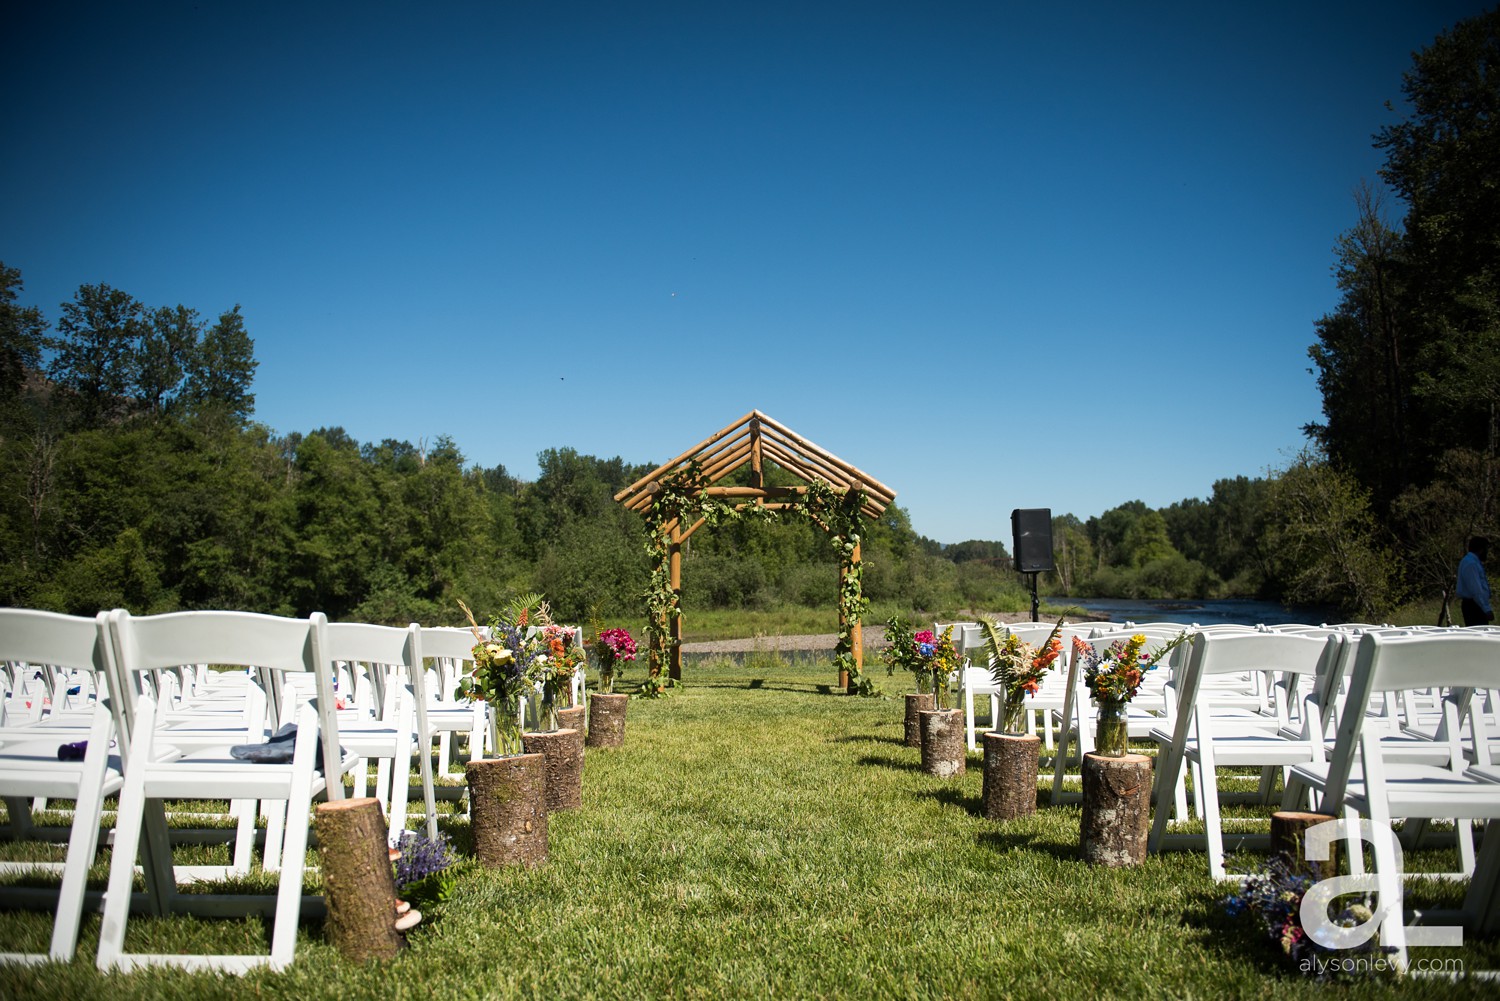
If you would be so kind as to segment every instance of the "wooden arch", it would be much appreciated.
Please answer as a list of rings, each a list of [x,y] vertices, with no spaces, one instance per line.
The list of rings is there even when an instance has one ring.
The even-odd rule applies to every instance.
[[[806,510],[813,484],[823,484],[850,506],[848,516],[878,518],[894,499],[895,492],[867,474],[816,445],[757,410],[752,411],[619,492],[613,499],[652,521],[655,503],[671,486],[689,480],[702,485],[701,497],[740,509],[751,505],[770,510]],[[669,515],[663,524],[651,526],[665,538],[663,570],[669,579],[672,604],[664,650],[659,649],[662,632],[652,632],[653,673],[665,658],[671,679],[681,678],[681,547],[709,518],[700,515],[689,524]],[[840,636],[850,638],[853,677],[841,677],[840,684],[849,685],[862,671],[863,653],[859,615],[847,616],[840,601]],[[840,595],[852,580],[857,590],[861,555],[858,533],[840,560]],[[763,476],[766,461],[807,482],[803,486],[765,487]],[[720,480],[748,466],[748,486],[720,486]]]

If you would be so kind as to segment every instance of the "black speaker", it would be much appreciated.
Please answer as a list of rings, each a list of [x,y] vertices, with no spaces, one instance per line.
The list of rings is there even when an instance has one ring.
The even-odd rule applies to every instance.
[[[1014,509],[1011,515],[1014,545],[1014,561],[1016,570],[1027,573],[1051,571],[1055,569],[1052,548],[1050,509]]]

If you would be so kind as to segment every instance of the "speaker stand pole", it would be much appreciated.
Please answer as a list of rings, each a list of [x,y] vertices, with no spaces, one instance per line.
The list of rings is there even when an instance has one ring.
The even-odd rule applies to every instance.
[[[1039,622],[1038,573],[1030,572],[1031,606],[1032,622]]]

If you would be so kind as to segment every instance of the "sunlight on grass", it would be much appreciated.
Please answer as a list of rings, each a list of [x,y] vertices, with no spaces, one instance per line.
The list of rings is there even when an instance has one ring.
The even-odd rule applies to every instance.
[[[1078,806],[1044,807],[1034,816],[1000,825],[982,818],[980,757],[971,754],[967,774],[945,782],[922,773],[917,752],[902,745],[901,701],[820,694],[832,671],[827,661],[792,659],[777,669],[722,659],[687,667],[685,688],[668,699],[631,701],[624,749],[587,751],[583,808],[550,817],[550,862],[534,870],[468,868],[440,917],[422,926],[401,958],[382,966],[349,965],[322,942],[319,924],[304,921],[292,970],[223,980],[160,970],[102,980],[92,967],[99,917],[86,918],[79,960],[59,969],[0,968],[0,997],[410,997],[1191,997],[1492,997],[1490,988],[1430,984],[1321,986],[1280,965],[1273,949],[1221,910],[1229,888],[1211,884],[1202,852],[1170,852],[1129,871],[1092,868],[1078,860]],[[131,920],[131,948],[259,951],[267,926],[259,920],[211,921],[179,917]],[[46,947],[46,915],[0,911],[0,934],[18,947]],[[1455,951],[1473,969],[1500,968],[1500,948],[1486,940]],[[445,810],[442,822],[460,846],[469,844],[466,820]],[[224,858],[226,846],[198,846],[178,853]]]

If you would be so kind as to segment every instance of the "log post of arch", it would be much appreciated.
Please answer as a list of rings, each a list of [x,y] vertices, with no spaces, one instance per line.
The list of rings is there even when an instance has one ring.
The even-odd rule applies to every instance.
[[[681,681],[682,616],[681,611],[682,579],[681,574],[682,564],[681,539],[674,531],[673,541],[669,547],[669,581],[677,614],[670,618],[667,658],[670,678],[675,681]]]
[[[857,619],[850,625],[850,635],[853,648],[851,652],[854,659],[855,675],[863,675],[863,669],[862,621]],[[853,549],[851,560],[851,568],[860,566],[862,557],[860,544],[856,542]]]

